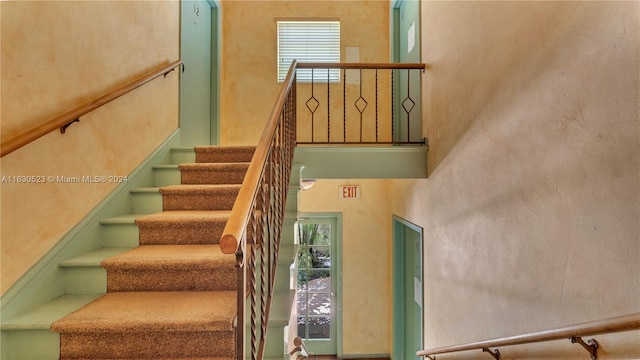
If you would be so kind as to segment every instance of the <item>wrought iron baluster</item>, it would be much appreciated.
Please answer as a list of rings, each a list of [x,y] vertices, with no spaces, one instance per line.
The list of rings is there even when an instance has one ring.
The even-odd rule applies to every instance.
[[[311,96],[307,101],[305,104],[307,108],[310,111],[311,115],[311,142],[314,142],[314,120],[315,113],[319,106],[319,101],[315,98],[314,93],[314,69],[311,69],[311,79],[312,77],[311,84]]]
[[[375,69],[375,141],[378,142],[378,69]]]
[[[252,232],[250,242],[246,245],[250,246],[250,253],[248,265],[250,292],[250,327],[251,337],[250,341],[251,347],[251,356],[252,360],[257,360],[257,341],[258,343],[257,334],[257,315],[256,311],[257,305],[257,294],[256,271],[256,265],[255,263],[257,248],[256,244],[258,228],[258,222],[254,214],[252,226],[254,227],[254,231]],[[242,324],[238,324],[238,327],[245,326]]]
[[[342,84],[343,82],[343,142],[346,142],[346,70],[342,70],[343,75],[343,79]]]
[[[411,69],[406,69],[407,75],[407,96],[404,100],[403,99],[402,106],[405,111],[407,115],[407,143],[411,142],[410,141],[410,130],[411,126],[410,121],[410,114],[414,107],[415,107],[415,103],[411,97],[410,92],[410,77],[411,79],[410,73]]]
[[[390,122],[391,130],[391,141],[395,141],[394,133],[395,113],[395,99],[394,84],[394,80],[395,70],[391,69],[390,73],[391,75],[391,124]]]
[[[270,242],[271,232],[269,221],[270,222],[268,210],[271,206],[271,186],[272,156],[273,148],[271,148],[266,162],[267,165],[264,192],[263,198],[265,202],[263,206],[267,211],[262,211],[264,233],[263,234],[260,246],[260,277],[261,281],[260,286],[261,291],[260,302],[260,328],[261,334],[259,345],[259,354],[263,354],[263,346],[266,329],[267,317],[267,306],[268,286],[267,280],[268,270],[266,259]]]
[[[363,114],[366,109],[368,105],[368,102],[363,98],[362,93],[362,86],[363,81],[362,74],[362,69],[359,69],[360,79],[359,93],[359,97],[354,103],[354,104],[360,115],[360,142],[362,142],[363,124]]]
[[[330,71],[328,68],[327,75],[327,142],[331,142],[330,137],[330,117],[331,113],[330,102],[331,97],[330,96]]]

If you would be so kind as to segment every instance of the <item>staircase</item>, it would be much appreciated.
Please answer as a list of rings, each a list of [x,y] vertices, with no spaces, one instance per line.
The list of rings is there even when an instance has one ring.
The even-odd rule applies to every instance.
[[[139,246],[103,261],[102,266],[107,272],[107,294],[53,324],[52,331],[60,333],[60,359],[116,359],[120,358],[151,359],[230,359],[234,357],[235,334],[233,322],[236,312],[235,256],[222,254],[218,242],[253,153],[253,147],[198,147],[196,151],[196,163],[180,165],[181,185],[160,187],[163,212],[140,217],[135,221],[139,228]]]
[[[3,319],[2,359],[234,359],[236,301],[235,256],[221,254],[218,243],[253,152],[254,147],[199,147],[194,150],[175,149],[171,156],[175,165],[154,166],[155,188],[134,188],[131,192],[131,214],[101,219],[102,248],[60,262],[58,266],[64,274],[65,294],[10,319]]]
[[[163,161],[155,165],[146,180],[123,193],[129,205],[116,207],[120,211],[96,218],[97,228],[89,233],[97,237],[97,247],[75,255],[63,257],[54,264],[60,277],[55,283],[64,283],[64,294],[2,319],[2,346],[0,360],[94,359],[234,359],[236,296],[236,270],[233,255],[222,255],[217,244],[253,153],[253,147],[200,147],[195,149],[172,148]],[[295,254],[293,228],[296,218],[296,195],[299,187],[292,185],[290,192],[277,273],[276,287],[269,324],[269,337],[264,356],[265,360],[282,359],[287,347],[283,328],[288,324],[293,296],[289,286],[289,270]],[[295,167],[293,184],[297,184],[301,168]]]
[[[102,261],[107,277],[107,294],[54,323],[51,330],[60,333],[60,359],[116,359],[120,358],[151,359],[232,359],[234,355],[234,321],[236,306],[235,258],[221,253],[218,242],[253,153],[253,147],[197,147],[196,152],[196,163],[179,165],[182,184],[162,187],[158,190],[162,197],[162,212],[139,217],[135,221],[139,229],[139,246]]]

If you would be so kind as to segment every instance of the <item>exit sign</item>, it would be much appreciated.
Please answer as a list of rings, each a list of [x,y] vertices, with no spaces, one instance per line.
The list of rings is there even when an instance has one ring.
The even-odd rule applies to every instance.
[[[342,185],[344,186],[340,186],[340,198],[343,199],[358,199],[360,196],[360,187],[356,185]]]

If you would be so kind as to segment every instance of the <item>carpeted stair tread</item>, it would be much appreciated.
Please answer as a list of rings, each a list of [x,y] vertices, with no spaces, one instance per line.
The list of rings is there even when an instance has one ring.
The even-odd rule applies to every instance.
[[[233,323],[235,314],[236,292],[125,292],[107,294],[53,324],[51,330],[60,333],[60,359],[174,359],[223,358],[233,356],[234,348],[234,332]]]
[[[219,245],[143,245],[102,262],[102,266],[107,270],[107,288],[109,292],[122,291],[200,291],[235,290],[237,286],[235,278],[235,256],[222,253]]]
[[[86,360],[107,359],[111,360],[126,359],[143,359],[147,360],[168,359],[178,360],[185,359],[232,359],[234,352],[234,331],[226,331],[174,331],[140,332],[65,333],[60,342],[60,360]]]
[[[226,163],[184,163],[177,166],[181,170],[190,170],[213,171],[219,171],[232,170],[236,171],[245,170],[249,167],[250,162],[230,162]]]
[[[240,189],[241,185],[237,184],[231,185],[209,185],[191,184],[189,185],[178,185],[168,186],[160,188],[160,192],[162,195],[163,211],[182,210],[231,210]]]
[[[182,184],[241,184],[249,166],[249,162],[236,162],[232,163],[193,163],[181,164],[179,168],[181,172],[181,180]]]
[[[159,224],[163,222],[171,222],[176,221],[180,222],[185,221],[206,221],[228,217],[231,212],[230,210],[195,210],[191,211],[165,211],[141,216],[137,214],[136,223],[145,222],[155,222]]]
[[[235,257],[232,255],[224,254],[220,251],[220,247],[216,245],[143,245],[130,250],[103,261],[102,266],[108,270],[115,267],[132,269],[137,268],[148,268],[157,267],[165,269],[169,269],[173,267],[178,267],[182,269],[186,269],[190,267],[200,267],[215,268],[227,266],[234,266]]]
[[[182,357],[178,358],[178,359],[174,357],[168,358],[160,358],[154,357],[153,360],[235,360],[234,357]],[[148,360],[148,358],[133,358],[127,357],[126,360]],[[97,358],[93,359],[90,360],[118,360],[120,359],[108,358]],[[65,358],[60,359],[65,360]]]
[[[136,223],[139,228],[139,241],[140,245],[172,244],[218,244],[227,221],[230,214],[230,210],[185,210],[183,211],[166,211],[143,216],[136,219]]]
[[[250,162],[255,151],[256,146],[198,146],[194,148],[196,155],[196,162],[201,163],[212,163],[235,162]]]
[[[214,292],[130,292],[108,293],[103,296],[56,322],[52,326],[52,331],[63,333],[86,332],[127,332],[148,331],[152,332],[207,331],[233,331],[233,321],[235,316],[236,302],[236,293],[232,291],[216,291]]]
[[[154,357],[153,360],[235,360],[234,357],[186,357],[174,358],[176,357],[164,358],[166,357],[160,358]],[[127,357],[126,360],[148,360],[148,358],[133,358]],[[90,360],[118,360],[120,359],[108,358],[97,358],[93,359]],[[64,358],[60,360],[65,360]],[[264,359],[267,360],[269,359]],[[277,359],[280,360],[282,359]]]
[[[182,184],[178,185],[174,185],[162,187],[159,190],[161,194],[174,194],[197,195],[201,194],[205,195],[218,192],[225,191],[234,191],[240,188],[240,184]]]

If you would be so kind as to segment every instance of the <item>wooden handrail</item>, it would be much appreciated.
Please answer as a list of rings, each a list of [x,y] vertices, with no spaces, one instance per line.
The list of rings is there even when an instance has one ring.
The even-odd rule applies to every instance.
[[[567,339],[574,339],[583,336],[591,336],[600,334],[620,332],[635,330],[640,329],[640,313],[635,313],[627,315],[589,322],[582,323],[555,329],[508,337],[499,338],[483,341],[418,351],[416,356],[427,356],[446,353],[493,348],[507,346],[558,340]]]
[[[264,168],[271,141],[275,134],[275,130],[287,95],[294,83],[296,63],[295,59],[291,64],[290,69],[279,94],[257,146],[246,174],[220,241],[220,246],[223,253],[228,254],[234,254],[241,244],[240,240],[244,233],[248,223],[253,201],[258,190],[258,183]]]
[[[423,63],[322,63],[300,62],[296,67],[300,69],[316,68],[325,69],[420,69],[425,70],[428,66]]]
[[[262,359],[264,354],[272,298],[282,229],[283,225],[295,143],[296,123],[296,89],[295,85],[296,71],[296,61],[291,64],[290,69],[254,152],[242,184],[220,240],[220,248],[224,254],[236,254],[237,300],[236,359],[240,360],[245,359],[245,350],[249,351],[251,359]],[[245,324],[250,326],[245,332]]]
[[[82,116],[116,99],[162,75],[165,75],[176,67],[183,63],[180,59],[167,65],[162,66],[155,70],[109,92],[105,95],[91,102],[81,106],[34,127],[27,131],[15,137],[1,143],[0,156],[4,156],[24,146],[37,139],[78,119]]]

